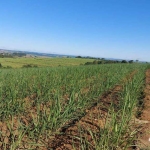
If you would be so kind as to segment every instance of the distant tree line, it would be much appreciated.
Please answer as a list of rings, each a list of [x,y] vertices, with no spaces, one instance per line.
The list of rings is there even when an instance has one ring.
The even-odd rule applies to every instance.
[[[0,53],[0,58],[13,58],[13,56],[7,53]]]
[[[87,56],[85,57],[81,56],[77,56],[74,58],[78,58],[91,59],[98,59],[99,60],[103,58],[99,58]]]
[[[78,58],[91,59],[96,59],[92,62],[86,62],[85,65],[98,64],[105,64],[118,63],[134,63],[134,62],[138,63],[140,61],[138,60],[127,60],[129,61],[125,60],[119,60],[121,61],[117,60],[107,60],[104,58],[99,58],[87,56],[88,57],[77,56],[74,58]],[[144,63],[149,63],[147,62],[146,62]]]
[[[92,62],[87,62],[83,65],[91,65],[104,64],[109,64],[122,63],[130,63],[130,64],[134,62],[133,60],[128,60],[130,61],[124,60],[120,61],[116,60],[108,60],[102,59],[100,60],[95,60]]]
[[[18,57],[21,57],[26,56],[26,53],[15,53],[17,52],[11,54],[13,55],[11,56],[16,57],[14,56]]]
[[[18,53],[14,52],[16,53],[0,53],[0,58],[7,58],[20,57],[26,56],[26,54],[24,53]]]

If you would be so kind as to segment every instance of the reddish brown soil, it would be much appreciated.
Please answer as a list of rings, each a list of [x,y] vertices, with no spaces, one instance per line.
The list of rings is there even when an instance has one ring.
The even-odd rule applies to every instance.
[[[81,138],[84,139],[89,142],[94,146],[94,142],[91,135],[89,131],[92,131],[92,133],[96,133],[100,129],[104,128],[106,120],[111,103],[113,103],[115,108],[117,109],[117,106],[119,102],[118,93],[122,88],[122,86],[116,86],[115,88],[107,92],[102,96],[100,97],[99,102],[101,102],[94,105],[94,106],[87,110],[86,111],[86,115],[79,120],[68,124],[70,127],[60,129],[61,132],[50,139],[46,139],[45,137],[41,137],[40,141],[36,142],[44,146],[37,147],[39,146],[33,146],[32,149],[49,150],[47,149],[66,150],[72,150],[73,146],[77,149],[82,149],[80,148],[81,144]],[[0,122],[0,132],[2,132],[0,139],[0,150],[2,149],[4,143],[5,145],[6,143],[6,148],[10,150],[10,143],[12,136],[11,134],[16,138],[20,135],[19,130],[19,122],[23,122],[24,126],[28,126],[32,120],[32,116],[36,117],[37,115],[37,111],[35,106],[34,105],[34,98],[37,96],[34,94],[25,99],[25,104],[27,112],[24,116],[14,117],[7,121],[8,125],[4,122]],[[32,139],[29,138],[26,134],[21,141],[18,149],[29,149],[27,142],[28,144],[28,142],[32,143]],[[121,81],[121,84],[126,82],[132,78],[136,72],[137,71],[134,71]],[[42,104],[41,103],[40,110],[43,111],[44,107],[47,107],[51,104],[46,104],[46,106]],[[12,124],[13,121],[13,127],[11,127],[12,131],[12,133],[9,130],[8,124],[11,124]],[[93,149],[93,147],[92,146],[87,149]],[[84,90],[81,92],[85,92]],[[68,97],[67,94],[66,97]]]
[[[87,148],[93,150],[94,148],[94,141],[90,132],[91,130],[91,132],[96,134],[100,129],[104,128],[104,127],[106,123],[106,119],[108,116],[108,112],[111,104],[113,104],[113,106],[117,111],[117,106],[119,102],[118,94],[120,90],[121,92],[122,86],[118,85],[113,89],[109,91],[103,95],[101,97],[98,104],[97,104],[88,110],[86,110],[86,115],[84,116],[79,120],[72,124],[69,125],[71,126],[67,128],[62,130],[61,134],[55,135],[55,138],[51,141],[49,143],[49,148],[57,150],[71,150],[74,148],[80,150],[81,148],[81,143],[83,143],[82,140],[90,143],[91,145],[92,146]],[[121,81],[121,85],[122,85],[133,78],[137,71],[133,71],[132,73],[128,75]]]
[[[141,129],[138,136],[137,149],[137,150],[141,149],[139,150],[150,150],[150,69],[146,71],[146,86],[144,91],[145,95],[144,102],[144,106],[140,120],[142,120],[143,124],[141,125]]]
[[[68,128],[64,130],[62,134],[56,135],[54,139],[50,142],[49,147],[53,149],[60,150],[71,150],[73,149],[73,145],[76,149],[81,149],[81,137],[84,141],[86,138],[86,141],[91,143],[94,147],[94,142],[91,135],[89,131],[93,131],[91,132],[94,133],[98,132],[100,128],[104,128],[106,120],[108,114],[108,110],[112,102],[117,109],[118,99],[118,93],[121,89],[121,86],[117,86],[112,90],[103,95],[100,99],[100,103],[90,109],[91,110],[86,110],[87,114],[78,121],[74,122],[76,123],[72,125]],[[92,146],[89,148],[92,149]],[[85,131],[84,132],[84,133],[81,132]]]

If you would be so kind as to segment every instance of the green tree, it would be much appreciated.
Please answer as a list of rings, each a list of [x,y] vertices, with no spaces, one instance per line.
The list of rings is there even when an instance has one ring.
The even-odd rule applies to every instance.
[[[137,64],[139,61],[140,60],[136,60]]]
[[[127,61],[126,60],[122,60],[121,63],[127,63]]]
[[[133,60],[130,60],[129,63],[133,63]]]
[[[83,58],[80,56],[76,56],[76,58]]]

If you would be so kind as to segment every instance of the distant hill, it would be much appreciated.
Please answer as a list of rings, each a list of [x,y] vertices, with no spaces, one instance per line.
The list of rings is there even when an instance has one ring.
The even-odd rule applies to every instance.
[[[9,55],[13,54],[13,56],[19,56],[20,57],[26,55],[28,57],[54,57],[52,58],[57,57],[61,57],[59,58],[66,57],[74,58],[78,57],[90,59],[90,58],[93,59],[102,59],[116,61],[121,61],[125,59],[111,58],[94,57],[86,56],[79,56],[71,55],[55,54],[46,53],[34,52],[24,51],[16,50],[0,49],[0,54],[5,54],[7,53],[8,55],[11,54]],[[146,63],[146,61],[140,61],[138,62],[145,63]],[[126,59],[126,61],[131,61],[127,59]],[[133,61],[135,61],[134,59]],[[18,52],[18,55],[17,54]]]
[[[69,57],[73,58],[77,56],[69,55],[55,54],[44,53],[34,52],[24,51],[14,50],[0,49],[0,53],[8,53],[9,54],[18,53],[22,54],[21,53],[23,54],[35,56],[38,56],[41,57],[39,56],[44,57]]]

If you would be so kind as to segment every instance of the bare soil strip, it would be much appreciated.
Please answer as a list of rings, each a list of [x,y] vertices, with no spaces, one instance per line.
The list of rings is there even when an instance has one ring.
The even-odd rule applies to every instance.
[[[112,103],[115,109],[117,109],[117,104],[118,106],[119,100],[118,94],[122,89],[122,85],[131,79],[133,79],[132,78],[136,72],[136,70],[129,75],[123,79],[121,85],[115,86],[115,88],[109,91],[100,97],[99,103],[95,106],[91,107],[90,109],[85,112],[87,112],[85,116],[84,116],[69,127],[64,130],[63,130],[61,134],[55,135],[55,138],[50,142],[49,147],[49,148],[57,150],[71,150],[75,148],[76,149],[80,150],[81,148],[81,139],[85,140],[91,144],[91,148],[87,148],[89,149],[93,149],[92,146],[93,145],[94,147],[94,143],[91,133],[90,135],[90,131],[92,131],[92,133],[96,133],[100,131],[98,130],[104,128],[108,114],[109,109]]]
[[[94,145],[93,140],[92,142],[92,137],[89,131],[90,131],[91,129],[92,133],[96,133],[100,129],[104,128],[108,114],[109,109],[111,104],[113,103],[113,107],[117,109],[117,106],[119,102],[118,92],[121,91],[122,87],[123,84],[132,79],[132,78],[136,73],[138,71],[134,71],[128,75],[121,81],[121,85],[117,85],[112,89],[101,96],[98,102],[99,103],[94,103],[92,107],[86,110],[86,115],[82,117],[77,120],[73,120],[71,123],[67,124],[67,127],[64,127],[59,130],[60,134],[55,135],[54,138],[52,135],[52,139],[46,139],[45,137],[41,137],[41,139],[36,142],[42,146],[35,146],[33,144],[34,149],[49,150],[47,149],[66,150],[72,150],[74,146],[77,149],[81,149],[80,139],[81,137],[89,142]],[[12,136],[6,123],[4,122],[0,122],[0,131],[2,132],[2,136],[0,138],[0,150],[2,149],[3,143],[6,144],[6,149],[10,149],[10,145],[9,144]],[[20,142],[18,150],[19,149],[29,149],[28,142],[32,143],[32,139],[28,139],[28,135],[25,135]],[[14,116],[13,120],[13,130],[15,138],[19,136],[19,129],[18,118]],[[27,116],[22,116],[20,121],[24,122],[24,125],[27,126],[29,125],[31,119],[31,115],[27,113]],[[32,109],[29,111],[33,113],[31,114],[37,116],[36,112],[36,108],[34,107],[30,107],[31,106],[28,107]],[[34,94],[32,97],[26,99],[27,104],[32,104],[31,102],[34,98]],[[11,119],[9,124],[12,124],[12,123]],[[81,136],[81,131],[83,132]],[[41,109],[42,111],[42,107],[41,105]]]
[[[85,139],[92,144],[92,138],[89,132],[90,131],[92,131],[94,133],[98,132],[101,127],[102,129],[105,125],[106,119],[108,114],[108,110],[112,102],[117,106],[118,102],[118,93],[121,89],[121,86],[116,86],[113,90],[108,92],[108,95],[107,93],[100,98],[100,102],[98,105],[93,107],[89,110],[87,110],[87,114],[78,121],[73,125],[66,129],[62,134],[58,135],[56,135],[54,140],[53,140],[49,146],[54,149],[57,150],[71,150],[73,149],[73,145],[76,149],[81,149],[80,146],[80,140],[77,139],[83,137],[81,138]],[[81,131],[84,131],[84,134],[82,135],[81,136]]]
[[[146,72],[146,86],[144,92],[145,93],[144,104],[142,114],[140,118],[141,122],[142,122],[141,129],[138,135],[137,148],[137,150],[150,150],[150,70],[149,68]]]

